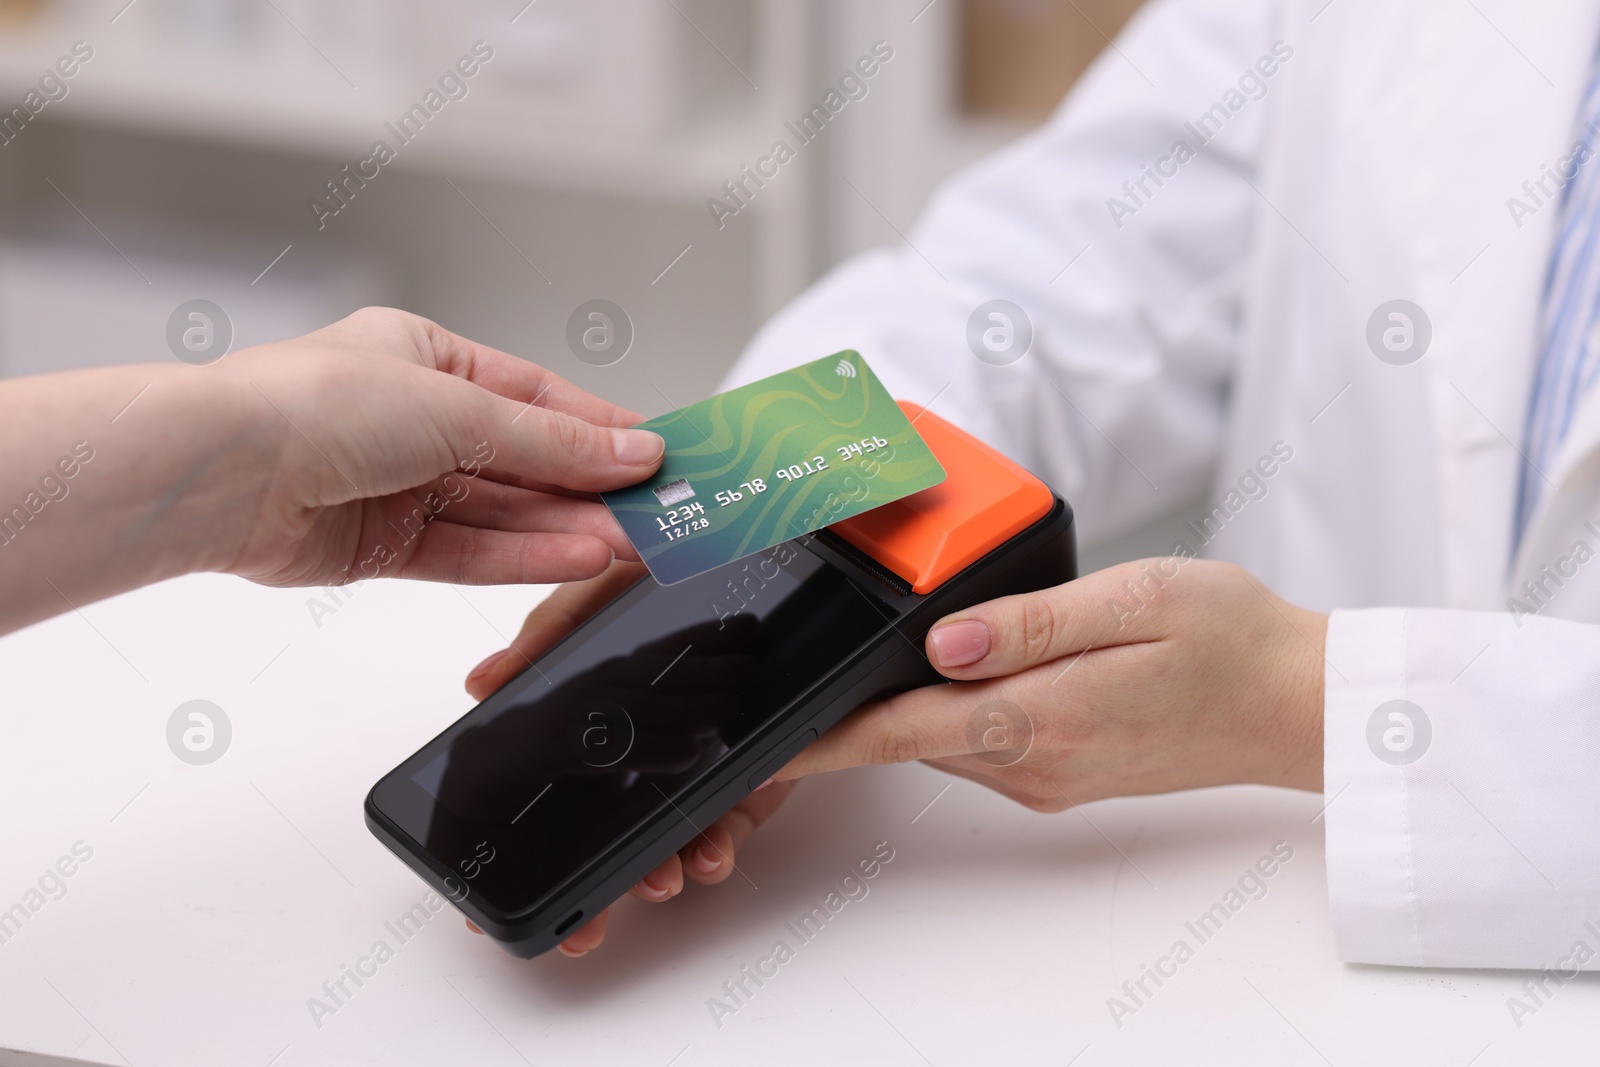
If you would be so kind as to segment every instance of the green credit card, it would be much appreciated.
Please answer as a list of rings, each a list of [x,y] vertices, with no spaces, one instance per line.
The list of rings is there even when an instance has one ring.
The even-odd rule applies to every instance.
[[[735,389],[639,424],[665,437],[666,451],[660,470],[643,484],[601,495],[657,581],[667,586],[943,482],[945,471],[859,352],[845,351]]]

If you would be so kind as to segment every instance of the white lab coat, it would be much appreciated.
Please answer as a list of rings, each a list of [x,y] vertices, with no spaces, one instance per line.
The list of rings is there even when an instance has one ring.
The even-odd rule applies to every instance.
[[[1600,31],[1600,7],[1575,0],[1170,0],[1151,4],[1106,52],[1046,127],[945,185],[904,244],[845,263],[765,326],[732,373],[741,382],[844,347],[860,348],[896,395],[925,403],[1029,465],[1074,504],[1083,540],[1102,540],[1209,487],[1220,511],[1199,513],[1188,546],[1244,565],[1292,602],[1331,613],[1325,712],[1327,877],[1342,958],[1390,964],[1568,969],[1600,950],[1585,921],[1600,920],[1600,389],[1586,397],[1514,565],[1509,557],[1522,434],[1538,344],[1539,302],[1559,209],[1522,189],[1567,156]],[[965,325],[976,305],[999,296],[1024,308],[1036,332],[1031,350],[1014,365],[990,366],[969,351]],[[1432,322],[1431,346],[1409,366],[1379,360],[1367,342],[1369,317],[1392,299],[1413,300]],[[1432,740],[1416,762],[1392,766],[1368,747],[1368,719],[1392,699],[1412,700],[1431,722]],[[1227,121],[1191,160],[1161,163],[1200,114],[1221,103]],[[1227,92],[1280,41],[1289,48],[1257,99]],[[1566,574],[1534,602],[1519,587],[1546,564]],[[1268,478],[1245,476],[1281,442],[1293,452]],[[1149,165],[1169,172],[1162,185],[1123,191]],[[1516,595],[1532,613],[1507,610]]]

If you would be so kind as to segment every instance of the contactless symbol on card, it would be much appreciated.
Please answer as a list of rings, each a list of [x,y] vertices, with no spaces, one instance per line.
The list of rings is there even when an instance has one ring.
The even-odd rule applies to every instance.
[[[667,447],[661,468],[650,481],[602,496],[659,583],[671,584],[943,482],[945,472],[895,401],[858,353],[846,350],[639,424],[664,436]]]

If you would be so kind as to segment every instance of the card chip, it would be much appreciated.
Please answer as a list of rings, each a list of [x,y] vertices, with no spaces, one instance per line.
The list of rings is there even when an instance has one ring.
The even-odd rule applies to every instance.
[[[680,478],[653,489],[653,493],[663,507],[670,507],[692,498],[696,495],[694,490],[686,478]]]

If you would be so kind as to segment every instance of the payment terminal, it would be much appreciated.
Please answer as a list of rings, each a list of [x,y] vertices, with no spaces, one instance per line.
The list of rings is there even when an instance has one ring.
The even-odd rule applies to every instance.
[[[622,895],[852,710],[885,695],[943,681],[924,656],[925,633],[942,616],[993,598],[1048,587],[1077,577],[1073,512],[1046,484],[990,447],[929,412],[901,401],[901,407],[946,471],[945,482],[669,587],[645,576],[521,673],[380,780],[364,802],[367,826],[399,858],[513,955],[530,958],[552,948]]]

